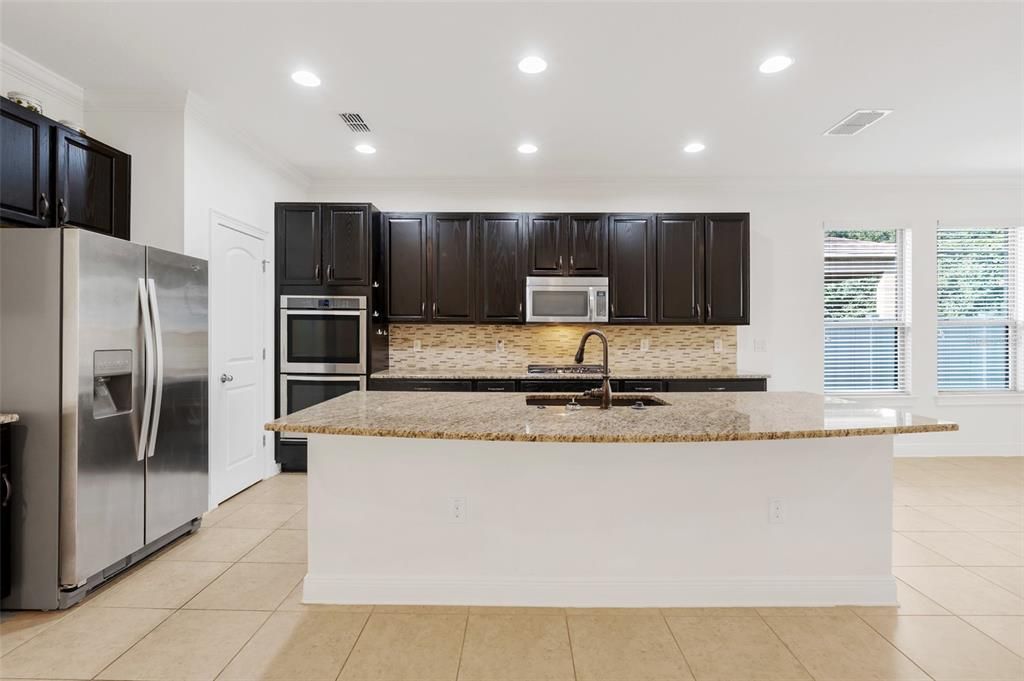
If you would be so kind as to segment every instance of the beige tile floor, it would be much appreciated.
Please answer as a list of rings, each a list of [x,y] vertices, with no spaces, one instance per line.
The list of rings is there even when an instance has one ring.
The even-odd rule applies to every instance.
[[[124,574],[67,613],[4,613],[0,623],[0,678],[144,680],[317,681],[632,681],[694,679],[698,681],[871,681],[924,680],[947,681],[1024,680],[1024,458],[896,459],[895,463],[893,561],[900,588],[900,608],[676,608],[636,610],[302,605],[300,592],[306,557],[305,476],[283,474],[245,491],[206,516],[203,529]]]

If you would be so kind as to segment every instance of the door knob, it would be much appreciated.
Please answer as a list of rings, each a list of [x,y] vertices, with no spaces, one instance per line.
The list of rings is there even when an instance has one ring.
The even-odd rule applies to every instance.
[[[222,373],[220,377],[220,382],[223,383],[229,382],[233,381],[233,376],[229,374],[223,373]]]

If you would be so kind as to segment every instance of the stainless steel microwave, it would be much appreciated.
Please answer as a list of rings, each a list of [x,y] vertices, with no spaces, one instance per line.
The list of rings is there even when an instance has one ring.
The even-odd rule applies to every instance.
[[[608,321],[608,290],[609,286],[607,277],[527,277],[526,290],[526,322],[592,323]]]
[[[367,364],[367,313],[365,296],[280,296],[280,372],[285,373],[356,374],[366,373]]]

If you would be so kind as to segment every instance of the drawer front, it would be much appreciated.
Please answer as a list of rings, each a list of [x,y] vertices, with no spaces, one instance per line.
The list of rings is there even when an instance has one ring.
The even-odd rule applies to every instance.
[[[625,380],[621,382],[621,392],[629,393],[632,392],[663,392],[665,389],[663,382],[654,380]]]
[[[766,391],[766,379],[726,379],[724,380],[680,380],[668,381],[668,392],[733,392],[756,391]]]
[[[476,391],[483,392],[516,392],[516,385],[514,380],[480,380],[476,382]]]
[[[433,392],[472,392],[472,381],[448,380],[416,380],[394,379],[377,379],[370,382],[370,390],[397,391]]]
[[[602,385],[600,380],[524,380],[520,382],[520,391],[534,393],[550,392],[559,393],[563,392],[568,393],[579,393],[592,388],[598,388]],[[613,392],[616,388],[616,382],[612,382],[612,386]]]

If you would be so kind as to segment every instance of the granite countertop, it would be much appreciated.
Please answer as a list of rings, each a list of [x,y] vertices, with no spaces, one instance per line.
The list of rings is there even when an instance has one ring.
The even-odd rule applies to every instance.
[[[482,368],[478,369],[427,371],[399,370],[382,370],[371,374],[370,379],[441,380],[600,380],[600,375],[574,374],[540,374],[523,371],[505,371]],[[705,372],[673,373],[662,371],[636,372],[611,372],[611,380],[683,380],[766,379],[771,377],[767,374],[741,374],[709,371]]]
[[[10,413],[0,413],[0,425],[17,422],[20,418],[18,414]]]
[[[667,404],[639,411],[626,407],[614,407],[606,412],[590,406],[573,411],[550,406],[543,409],[527,405],[525,393],[430,393],[375,391],[349,393],[267,424],[266,429],[280,432],[436,439],[566,442],[691,442],[790,439],[955,431],[958,425],[889,408],[868,408],[814,394],[791,392],[703,393],[650,393],[631,397],[660,399]]]

